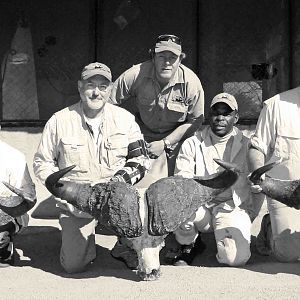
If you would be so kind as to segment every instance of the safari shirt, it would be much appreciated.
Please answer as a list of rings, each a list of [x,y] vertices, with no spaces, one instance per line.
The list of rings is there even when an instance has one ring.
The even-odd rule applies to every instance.
[[[139,127],[135,121],[134,116],[125,110],[107,103],[104,107],[100,129],[101,138],[98,148],[92,133],[87,124],[83,114],[81,101],[73,105],[55,113],[46,124],[42,136],[40,144],[34,158],[33,168],[36,176],[44,183],[47,177],[58,170],[72,165],[77,165],[74,169],[68,173],[65,177],[72,180],[88,182],[92,184],[107,181],[129,161],[136,162],[148,169],[149,162],[148,158],[142,155],[127,160],[128,148],[129,144],[143,138]]]
[[[141,129],[147,141],[147,136],[158,136],[161,138],[166,136],[180,125],[186,122],[193,122],[202,115],[204,114],[204,92],[200,80],[193,71],[181,64],[169,83],[162,89],[156,79],[154,65],[151,60],[135,65],[123,73],[114,83],[110,101],[114,104],[121,104],[125,101],[131,98],[134,102],[138,112],[141,123],[145,125],[145,129],[141,124]]]
[[[283,159],[281,163],[268,172],[270,176],[281,179],[299,179],[300,167],[300,87],[278,94],[265,101],[257,125],[256,130],[250,141],[253,146],[264,154],[265,154],[266,160],[274,161],[273,160]]]

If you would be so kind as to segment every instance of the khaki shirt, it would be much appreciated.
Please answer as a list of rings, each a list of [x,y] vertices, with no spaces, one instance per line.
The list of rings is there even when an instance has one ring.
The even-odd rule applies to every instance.
[[[281,179],[299,179],[300,167],[300,87],[278,94],[271,98],[265,101],[257,125],[256,130],[250,141],[253,146],[262,152],[266,156],[266,160],[274,161],[275,160],[282,159],[281,163],[268,172],[270,176]]]
[[[156,79],[154,67],[152,61],[148,61],[133,66],[122,74],[114,83],[110,101],[114,104],[121,104],[125,101],[131,99],[134,101],[141,122],[144,126],[141,125],[141,129],[146,139],[151,136],[161,138],[167,135],[174,130],[180,125],[186,122],[193,122],[204,114],[204,92],[200,81],[196,74],[184,65],[180,65],[176,73],[167,85],[162,90]]]
[[[147,169],[149,168],[149,159],[143,155],[127,160],[128,148],[129,144],[143,138],[138,125],[134,120],[134,116],[125,110],[107,103],[104,108],[100,129],[101,139],[98,150],[93,136],[84,119],[81,102],[79,102],[73,105],[55,113],[49,120],[45,126],[39,146],[34,158],[33,168],[36,176],[44,183],[47,177],[54,172],[58,170],[73,165],[77,165],[74,169],[68,173],[65,177],[78,181],[90,182],[91,184],[108,181],[116,172],[124,166],[127,161],[131,161],[139,163]]]

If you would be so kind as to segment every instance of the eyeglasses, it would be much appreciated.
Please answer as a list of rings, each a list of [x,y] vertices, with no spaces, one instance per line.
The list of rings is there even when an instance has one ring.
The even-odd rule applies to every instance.
[[[179,45],[181,45],[181,39],[178,37],[174,35],[164,34],[165,35],[161,35],[157,38],[156,43],[158,43],[162,41],[168,41],[170,40],[175,43]]]
[[[94,89],[98,88],[99,90],[99,91],[103,92],[107,90],[109,86],[110,85],[105,85],[101,84],[101,85],[94,83],[86,83],[85,86],[86,89]]]

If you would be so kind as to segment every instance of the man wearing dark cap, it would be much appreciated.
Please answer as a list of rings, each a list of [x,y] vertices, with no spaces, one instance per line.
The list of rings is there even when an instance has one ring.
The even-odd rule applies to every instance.
[[[139,127],[132,114],[121,108],[107,103],[111,90],[112,75],[110,69],[104,64],[96,62],[83,67],[81,78],[78,82],[78,89],[81,100],[73,105],[55,113],[49,120],[45,126],[39,147],[34,157],[34,173],[44,184],[47,177],[54,172],[72,165],[76,166],[67,176],[70,180],[93,183],[112,181],[122,181],[132,184],[137,183],[144,175],[150,165],[146,150],[145,143]],[[61,211],[59,220],[62,230],[62,241],[60,259],[63,268],[69,273],[81,272],[96,258],[95,238],[94,234],[96,222],[89,214],[78,210],[62,199],[56,199]]]
[[[151,59],[142,63],[135,65],[123,73],[114,83],[111,95],[111,102],[119,105],[131,99],[133,101],[136,111],[136,119],[140,126],[148,147],[148,152],[152,161],[152,168],[142,182],[146,186],[158,179],[169,175],[173,175],[176,155],[178,151],[180,143],[188,136],[192,134],[201,124],[204,112],[204,92],[200,81],[196,74],[181,63],[185,55],[182,51],[181,41],[178,36],[165,34],[158,37],[155,44],[154,49],[150,49]]]
[[[202,130],[197,132],[194,136],[189,138],[184,141],[181,147],[176,161],[175,174],[188,178],[195,176],[207,176],[222,170],[213,159],[215,158],[234,163],[238,165],[241,170],[241,173],[236,183],[230,188],[221,193],[209,203],[199,208],[197,212],[185,223],[180,226],[175,232],[175,236],[180,245],[178,253],[173,256],[173,264],[179,266],[191,264],[196,255],[203,251],[203,245],[200,244],[197,239],[199,232],[214,232],[217,248],[217,252],[216,257],[219,263],[225,264],[231,266],[240,266],[245,264],[250,257],[251,220],[249,215],[253,218],[251,195],[247,180],[247,148],[248,140],[239,129],[234,126],[238,120],[238,107],[235,97],[227,93],[222,93],[215,96],[211,103],[209,117],[209,125]],[[173,253],[168,253],[169,257]]]

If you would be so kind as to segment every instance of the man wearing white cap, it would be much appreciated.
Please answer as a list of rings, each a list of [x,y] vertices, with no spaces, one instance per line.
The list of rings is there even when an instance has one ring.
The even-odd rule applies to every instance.
[[[92,184],[110,181],[122,181],[132,184],[137,183],[144,175],[150,165],[146,150],[145,143],[139,127],[132,114],[123,109],[107,103],[111,90],[112,75],[110,69],[102,63],[95,62],[84,67],[81,74],[81,78],[78,82],[78,89],[81,100],[73,105],[55,113],[49,120],[45,126],[39,147],[34,157],[34,173],[44,184],[47,177],[58,170],[73,165],[77,166],[65,176],[74,181],[88,182]],[[96,257],[95,237],[94,233],[96,222],[89,214],[78,210],[62,199],[56,199],[59,207],[62,209],[59,217],[59,221],[62,229],[62,241],[60,259],[63,268],[69,273],[82,272]]]
[[[185,55],[182,51],[181,40],[175,35],[164,34],[159,36],[156,41],[154,49],[150,49],[151,59],[142,63],[135,65],[123,73],[114,83],[111,95],[111,102],[118,105],[122,104],[128,100],[132,99],[136,110],[136,117],[148,146],[148,152],[152,161],[152,167],[148,174],[142,182],[146,186],[158,179],[169,175],[173,175],[176,157],[180,144],[187,136],[192,134],[201,124],[204,113],[204,92],[200,81],[196,74],[181,63]]]
[[[217,248],[217,252],[216,257],[219,263],[225,264],[231,266],[240,266],[245,264],[250,257],[250,253],[251,221],[249,215],[250,213],[252,219],[252,206],[250,189],[247,180],[247,150],[248,140],[239,129],[234,126],[238,120],[238,107],[235,97],[227,93],[222,93],[215,96],[211,103],[209,117],[209,126],[205,128],[183,142],[176,161],[175,174],[190,178],[194,176],[207,176],[220,171],[220,167],[215,163],[214,158],[220,159],[237,164],[241,172],[237,181],[233,186],[217,196],[212,202],[199,208],[193,217],[181,226],[175,233],[175,237],[181,246],[176,256],[174,256],[173,264],[178,266],[191,264],[196,255],[203,250],[197,240],[198,232],[214,232]]]

